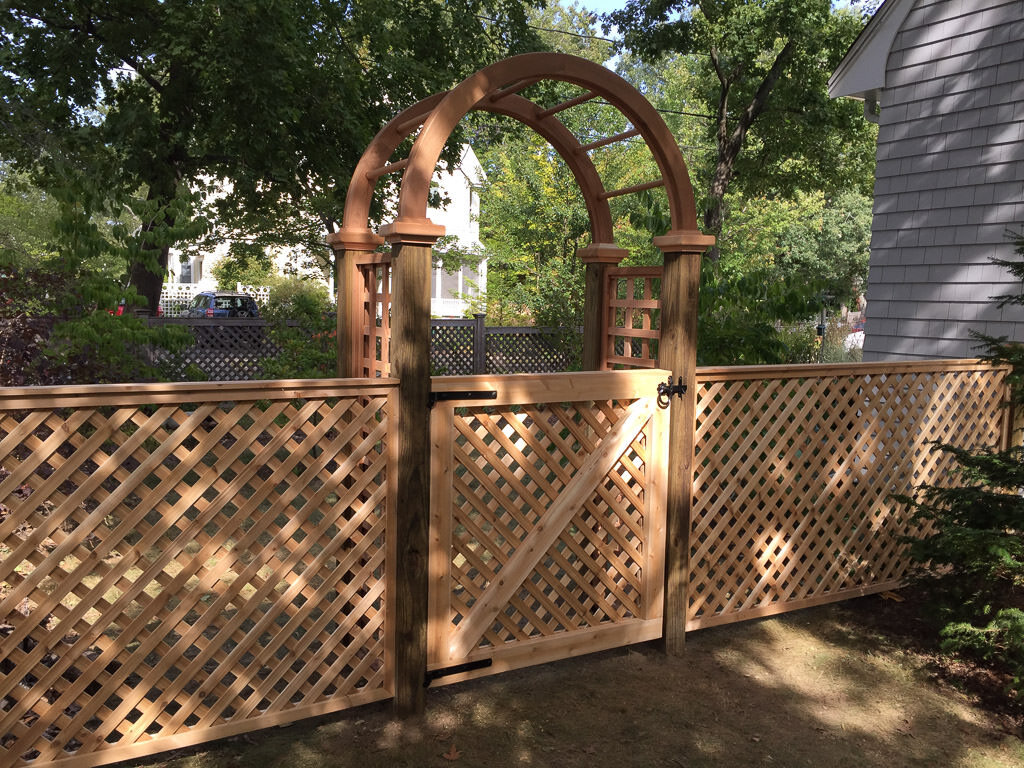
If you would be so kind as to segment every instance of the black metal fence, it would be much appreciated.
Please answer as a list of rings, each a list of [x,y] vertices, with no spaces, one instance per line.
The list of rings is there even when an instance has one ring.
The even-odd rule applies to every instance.
[[[436,375],[497,374],[555,372],[570,370],[578,367],[580,329],[484,326],[484,315],[478,314],[472,319],[435,319],[431,321],[431,354],[432,372]]]
[[[432,319],[431,324],[431,366],[433,375],[453,375],[558,372],[577,368],[580,330],[525,327],[485,327],[483,314],[471,319]],[[183,325],[190,329],[196,341],[180,353],[155,353],[166,371],[173,379],[240,380],[262,378],[261,360],[277,356],[280,351],[272,340],[266,320],[246,318],[201,319],[196,318],[152,318],[151,323]]]

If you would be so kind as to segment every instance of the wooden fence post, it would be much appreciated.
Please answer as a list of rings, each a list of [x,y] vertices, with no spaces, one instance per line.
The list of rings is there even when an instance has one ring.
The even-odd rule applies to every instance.
[[[430,467],[429,400],[431,389],[430,360],[430,291],[432,267],[432,245],[445,229],[428,223],[408,225],[399,220],[382,228],[381,232],[392,246],[391,372],[399,381],[398,425],[393,434],[399,439],[394,549],[387,554],[395,559],[395,615],[393,619],[395,643],[395,710],[405,716],[423,713],[425,706],[425,677],[427,661],[427,634],[429,587],[428,575],[430,500]]]
[[[696,355],[698,298],[701,254],[715,239],[697,232],[672,232],[653,241],[664,252],[664,267],[661,291],[661,338],[659,348],[659,366],[671,371],[673,384],[681,378],[687,390],[679,396],[670,396],[668,470],[666,508],[665,597],[663,638],[666,652],[677,656],[684,650],[689,576],[689,568],[695,426],[696,420]]]
[[[616,266],[628,255],[628,251],[609,244],[593,244],[577,250],[577,255],[586,266],[585,281],[583,347],[582,370],[599,370],[603,361],[602,350],[605,339],[604,319],[605,315],[605,298],[604,294],[605,276],[609,267]]]

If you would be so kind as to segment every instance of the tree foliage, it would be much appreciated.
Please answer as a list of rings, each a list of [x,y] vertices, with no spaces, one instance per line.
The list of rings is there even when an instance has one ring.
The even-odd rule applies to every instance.
[[[130,258],[130,282],[154,307],[172,244],[195,239],[208,228],[203,216],[217,218],[220,233],[260,230],[265,238],[315,247],[339,214],[347,180],[362,150],[379,126],[405,105],[447,87],[482,64],[521,49],[532,38],[526,29],[524,0],[470,0],[456,4],[433,0],[357,0],[349,3],[326,0],[101,0],[12,0],[0,6],[0,29],[6,45],[0,50],[0,154],[31,173],[43,188],[77,206],[78,222],[120,216],[127,210],[140,221]],[[67,246],[98,250],[112,246],[103,238],[80,238]],[[214,184],[219,194],[201,194]]]
[[[735,184],[749,194],[790,194],[796,189],[818,188],[826,192],[849,188],[869,192],[874,158],[873,130],[852,103],[829,100],[825,82],[863,26],[864,17],[847,9],[833,10],[828,0],[630,0],[624,9],[606,16],[606,26],[613,23],[622,33],[625,48],[649,62],[668,55],[676,66],[686,66],[694,75],[694,101],[685,106],[692,109],[698,105],[710,119],[704,120],[705,135],[714,148],[699,173],[704,191],[704,230],[717,236],[723,229],[726,195]]]

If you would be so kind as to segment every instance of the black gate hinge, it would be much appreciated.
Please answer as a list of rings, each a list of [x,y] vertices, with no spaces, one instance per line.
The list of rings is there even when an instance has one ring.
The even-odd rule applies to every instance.
[[[455,400],[492,400],[497,399],[497,390],[473,390],[471,391],[449,391],[431,392],[429,398],[429,407],[432,408],[437,402]]]
[[[658,396],[657,401],[660,406],[667,407],[670,405],[671,397],[675,395],[680,397],[687,392],[687,387],[683,382],[683,376],[678,377],[678,382],[674,384],[670,375],[667,382],[662,382],[658,384],[657,389]]]

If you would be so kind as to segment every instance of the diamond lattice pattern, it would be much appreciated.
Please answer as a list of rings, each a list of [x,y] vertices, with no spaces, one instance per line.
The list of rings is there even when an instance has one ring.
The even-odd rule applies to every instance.
[[[699,380],[688,629],[698,628],[899,584],[908,565],[900,538],[912,531],[904,509],[890,496],[909,493],[915,485],[941,482],[951,464],[947,455],[933,449],[932,440],[967,446],[992,446],[1000,440],[1004,372],[981,366],[975,370],[776,378]]]
[[[545,519],[547,512],[583,464],[622,416],[627,403],[599,402],[460,409],[456,417],[452,561],[452,624],[457,627],[483,593],[495,582],[528,534]],[[645,545],[643,514],[647,457],[646,432],[639,432],[616,461],[612,470],[593,488],[588,499],[538,560],[479,639],[478,647],[494,646],[627,619],[640,615],[642,551]]]
[[[206,728],[210,739],[386,696],[383,628],[387,399],[382,387],[364,396],[57,409],[0,413],[0,765],[44,764],[114,749],[140,754],[170,748],[161,739]]]

